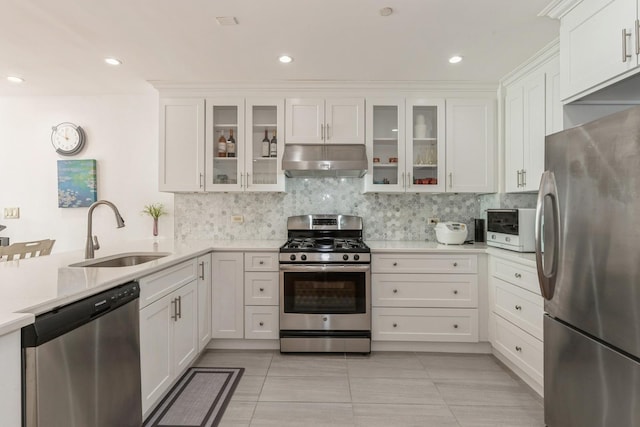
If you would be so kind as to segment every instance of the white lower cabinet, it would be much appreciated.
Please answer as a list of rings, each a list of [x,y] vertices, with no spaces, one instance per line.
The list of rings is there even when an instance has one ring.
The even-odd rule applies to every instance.
[[[198,276],[197,298],[198,302],[198,351],[202,351],[207,345],[211,339],[211,306],[212,284],[212,271],[211,254],[207,254],[197,258]]]
[[[372,260],[372,340],[377,341],[468,342],[477,342],[479,333],[477,255],[452,254],[396,253],[373,253]]]
[[[21,405],[22,401],[21,385],[22,380],[21,375],[21,332],[18,330],[13,332],[0,336],[0,374],[2,378],[0,385],[0,414],[2,421],[2,425],[8,427],[18,427],[22,425]]]
[[[246,252],[244,262],[245,267],[244,280],[244,310],[245,316],[244,329],[244,338],[249,339],[279,339],[279,265],[277,252]]]
[[[500,358],[510,363],[512,370],[533,388],[542,394],[543,380],[543,318],[544,314],[543,299],[539,292],[535,268],[509,259],[508,256],[501,257],[491,254],[489,262],[489,293],[490,315],[489,333],[494,352]]]
[[[173,382],[189,365],[195,358],[198,352],[197,293],[197,281],[194,280],[144,307],[140,311],[140,333],[142,410],[144,415],[148,412]],[[141,289],[145,284],[141,279]]]
[[[244,273],[243,260],[244,252],[213,252],[212,257],[212,269],[213,273],[212,284],[212,338],[243,338],[244,332],[244,294],[243,279]]]

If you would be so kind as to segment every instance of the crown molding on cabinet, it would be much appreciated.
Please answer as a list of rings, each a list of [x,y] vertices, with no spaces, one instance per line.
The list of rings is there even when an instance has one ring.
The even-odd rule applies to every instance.
[[[507,86],[514,80],[538,67],[543,64],[548,60],[559,53],[559,39],[555,39],[520,65],[503,77],[500,81],[500,86]]]
[[[274,82],[201,82],[157,81],[148,82],[163,95],[178,93],[184,96],[200,96],[204,93],[210,92],[223,93],[227,92],[236,94],[240,91],[265,95],[280,94],[284,92],[315,91],[344,91],[370,93],[374,91],[393,91],[410,93],[423,91],[453,94],[459,93],[466,95],[475,92],[479,93],[496,92],[499,83],[481,83],[465,81],[341,81],[302,81]]]
[[[583,1],[581,0],[554,0],[546,6],[538,15],[542,17],[546,16],[553,19],[560,19],[567,13],[577,5]]]

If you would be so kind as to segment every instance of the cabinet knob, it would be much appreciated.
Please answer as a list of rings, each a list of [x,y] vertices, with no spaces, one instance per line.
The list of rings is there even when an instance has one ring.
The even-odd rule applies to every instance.
[[[397,266],[398,264],[399,263],[395,262],[394,261],[393,266]]]
[[[260,293],[261,292],[264,292],[264,288],[259,288]]]
[[[455,261],[453,264],[453,267],[457,267],[458,265],[457,261],[456,263]]]
[[[522,307],[519,305],[515,305],[515,309],[518,310],[522,310]]]
[[[399,291],[397,289],[393,289],[393,293],[395,294]]]
[[[329,319],[325,316],[321,318],[323,319],[322,320],[325,322],[329,321],[327,320]]]
[[[456,329],[458,328],[458,324],[454,324],[453,326],[455,330]]]
[[[515,273],[515,277],[517,278],[521,278],[522,277],[520,273]]]
[[[263,320],[262,322],[261,320],[259,323],[259,326],[263,326],[264,324]]]
[[[263,265],[264,263],[264,261],[262,260],[258,262],[260,263],[258,264]]]
[[[458,293],[457,289],[456,291],[455,289],[453,292],[454,295],[457,295]]]
[[[397,327],[397,323],[393,323],[393,327],[396,328]]]
[[[523,349],[519,346],[515,346],[515,350],[518,352],[521,352],[522,350]]]

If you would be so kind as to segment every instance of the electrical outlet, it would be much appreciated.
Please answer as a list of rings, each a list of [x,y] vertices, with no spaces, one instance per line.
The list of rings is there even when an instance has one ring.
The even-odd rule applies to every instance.
[[[428,218],[428,224],[434,225],[436,224],[440,221],[439,218],[435,217],[430,217],[432,218]]]
[[[8,208],[4,208],[4,219],[19,219],[20,217],[20,211],[19,207],[10,207]]]
[[[231,218],[231,222],[233,223],[242,224],[244,221],[243,215],[232,215]]]

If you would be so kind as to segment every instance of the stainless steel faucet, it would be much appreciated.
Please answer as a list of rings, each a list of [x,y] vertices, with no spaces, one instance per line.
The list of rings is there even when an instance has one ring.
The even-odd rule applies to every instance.
[[[99,200],[94,203],[89,207],[88,214],[88,220],[87,235],[85,253],[85,259],[94,258],[94,251],[100,249],[100,247],[97,236],[93,236],[93,241],[92,238],[92,214],[94,209],[99,205],[103,204],[108,206],[114,211],[116,219],[117,224],[117,228],[121,228],[125,226],[124,221],[117,208],[114,204],[106,200]]]

